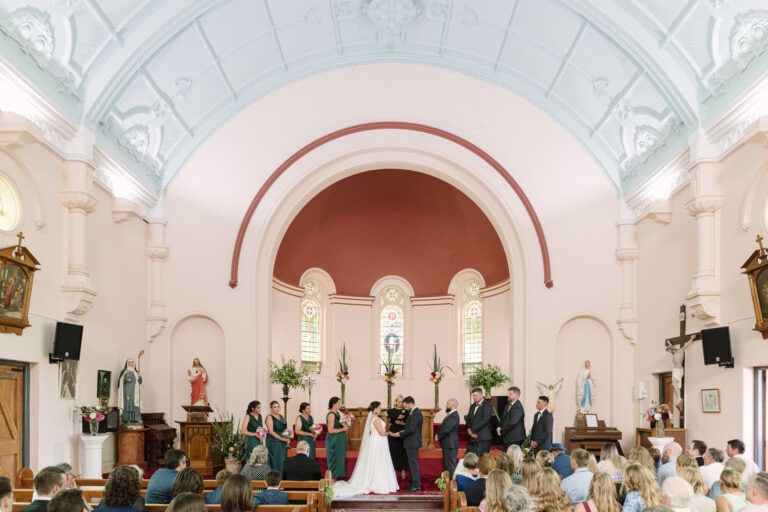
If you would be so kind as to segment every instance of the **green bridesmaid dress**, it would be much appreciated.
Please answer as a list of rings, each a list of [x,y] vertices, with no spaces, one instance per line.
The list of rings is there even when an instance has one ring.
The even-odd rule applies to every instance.
[[[347,440],[346,431],[335,433],[328,433],[326,436],[326,455],[328,466],[334,479],[341,478],[346,476],[346,452]],[[341,416],[340,412],[335,412],[334,428],[339,429],[343,428],[341,421]]]

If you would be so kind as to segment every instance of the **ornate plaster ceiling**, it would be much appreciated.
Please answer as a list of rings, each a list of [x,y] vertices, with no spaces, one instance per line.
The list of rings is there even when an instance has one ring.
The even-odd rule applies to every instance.
[[[528,98],[574,134],[588,149],[620,192],[628,195],[666,160],[686,145],[688,137],[717,114],[768,69],[768,6],[761,0],[396,0],[0,0],[0,59],[41,90],[57,108],[95,133],[97,143],[132,172],[141,185],[160,195],[189,156],[213,130],[260,97],[285,84],[321,71],[354,64],[385,62],[411,62],[445,67],[502,85]]]

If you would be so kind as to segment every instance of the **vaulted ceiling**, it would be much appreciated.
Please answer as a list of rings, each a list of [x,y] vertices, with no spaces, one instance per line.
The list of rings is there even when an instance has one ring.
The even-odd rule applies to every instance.
[[[499,84],[529,99],[567,128],[588,149],[621,194],[629,194],[663,162],[686,145],[688,137],[768,70],[768,6],[761,0],[340,0],[0,0],[0,66],[20,75],[68,117],[94,131],[97,143],[132,172],[140,184],[154,194],[162,194],[191,153],[212,131],[260,97],[285,84],[325,70],[362,63],[405,62],[444,67]],[[0,109],[7,109],[6,101],[0,93]]]

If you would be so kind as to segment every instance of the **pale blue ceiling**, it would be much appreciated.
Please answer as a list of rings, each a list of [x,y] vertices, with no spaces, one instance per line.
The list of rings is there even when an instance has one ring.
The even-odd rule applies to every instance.
[[[324,70],[355,64],[383,62],[411,62],[444,67],[505,86],[536,104],[579,138],[621,193],[630,193],[669,156],[685,146],[689,134],[711,119],[768,68],[768,0],[155,0],[0,0],[0,58],[14,66],[66,113],[95,131],[98,141],[135,173],[137,179],[151,190],[161,194],[197,146],[215,129],[260,97],[283,85]]]

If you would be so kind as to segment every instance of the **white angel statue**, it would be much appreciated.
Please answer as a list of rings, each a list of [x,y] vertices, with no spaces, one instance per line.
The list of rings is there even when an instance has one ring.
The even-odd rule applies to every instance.
[[[550,413],[554,413],[555,409],[556,401],[558,395],[561,389],[564,378],[561,378],[553,384],[547,385],[541,382],[537,381],[536,383],[539,394],[539,396],[546,396],[549,398],[549,402],[548,409]]]

